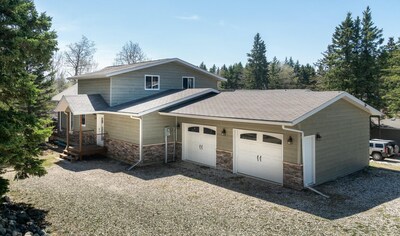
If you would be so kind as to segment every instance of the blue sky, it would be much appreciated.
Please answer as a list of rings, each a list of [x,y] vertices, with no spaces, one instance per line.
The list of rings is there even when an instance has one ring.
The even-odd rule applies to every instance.
[[[204,61],[209,68],[213,63],[218,66],[240,62],[245,63],[247,59],[246,55],[251,49],[254,35],[259,32],[267,46],[267,57],[270,61],[274,55],[281,60],[290,56],[304,64],[316,62],[331,41],[331,37],[335,27],[343,20],[348,12],[352,12],[354,16],[360,16],[367,6],[371,7],[374,21],[377,26],[383,29],[384,37],[400,37],[400,1],[394,0],[379,1],[347,0],[338,0],[324,1],[318,0],[244,1],[172,0],[168,1],[154,0],[147,1],[109,0],[86,1],[82,0],[35,0],[38,11],[45,12],[53,18],[53,27],[58,33],[59,49],[64,50],[66,45],[78,41],[83,34],[95,42],[97,50],[95,58],[101,68],[113,64],[115,56],[124,44],[130,40],[139,44],[149,58],[153,59],[177,57],[197,65]]]

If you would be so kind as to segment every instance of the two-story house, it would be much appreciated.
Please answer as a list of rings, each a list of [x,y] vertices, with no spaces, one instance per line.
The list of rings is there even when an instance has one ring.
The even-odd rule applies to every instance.
[[[70,78],[77,80],[77,95],[64,95],[55,109],[61,118],[60,128],[80,135],[81,139],[88,132],[93,131],[96,145],[107,149],[107,156],[136,165],[170,161],[174,159],[181,159],[216,168],[223,169],[295,188],[319,184],[364,168],[368,163],[369,117],[380,112],[345,92],[314,92],[307,90],[255,90],[217,91],[218,83],[225,79],[177,58],[143,62],[131,65],[111,66],[98,71]],[[82,150],[81,142],[78,150]]]

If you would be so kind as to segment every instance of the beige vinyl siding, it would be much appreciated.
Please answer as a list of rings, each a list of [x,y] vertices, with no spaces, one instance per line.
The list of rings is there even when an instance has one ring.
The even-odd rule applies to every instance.
[[[78,83],[78,94],[100,94],[109,105],[110,103],[110,79],[108,78],[103,78],[99,79],[93,79],[79,80]]]
[[[175,127],[175,117],[166,116],[162,116],[157,113],[159,112],[154,112],[147,115],[143,116],[143,145],[154,144],[164,143],[165,142],[164,133],[164,128],[168,126],[171,127]],[[172,141],[173,136],[169,137],[169,141]]]
[[[299,126],[304,132],[305,136],[312,135],[319,133],[322,137],[320,141],[316,141],[316,183],[319,184],[356,171],[361,169],[368,165],[369,157],[368,149],[369,133],[369,114],[342,99],[303,121]]]
[[[301,156],[299,142],[300,136],[298,133],[290,132],[282,130],[281,126],[266,125],[260,124],[256,124],[237,122],[232,122],[211,120],[199,119],[184,118],[178,117],[178,123],[180,124],[185,123],[205,125],[213,126],[217,127],[217,149],[222,150],[233,152],[233,129],[238,129],[249,130],[274,133],[283,134],[283,160],[287,162],[299,164]],[[178,130],[178,141],[182,141],[182,125]],[[287,144],[287,140],[292,135],[293,141],[292,145]],[[225,127],[226,132],[226,136],[222,136],[221,133]]]
[[[107,138],[113,139],[139,144],[139,129],[140,125],[139,120],[130,118],[129,116],[118,115],[112,114],[104,114],[104,127]]]
[[[88,131],[90,130],[95,131],[96,129],[96,115],[91,114],[87,114],[89,115],[86,115],[86,125],[81,127],[83,131]],[[80,129],[80,116],[78,115],[74,115],[73,130],[75,131],[79,131]]]
[[[112,88],[112,106],[137,99],[152,95],[170,89],[182,89],[182,76],[195,77],[195,88],[212,88],[217,89],[217,80],[209,76],[174,62],[165,64],[116,76],[111,78]],[[160,75],[160,90],[145,90],[145,75]]]

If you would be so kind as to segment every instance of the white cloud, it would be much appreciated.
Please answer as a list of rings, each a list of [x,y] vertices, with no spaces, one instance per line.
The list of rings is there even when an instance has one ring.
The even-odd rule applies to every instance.
[[[188,16],[176,16],[175,18],[182,20],[195,21],[199,20],[201,18],[197,15],[192,15]]]

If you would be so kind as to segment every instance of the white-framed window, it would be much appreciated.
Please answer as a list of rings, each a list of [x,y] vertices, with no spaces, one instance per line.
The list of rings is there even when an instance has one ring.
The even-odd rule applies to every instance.
[[[182,87],[183,89],[187,89],[194,88],[195,86],[195,79],[194,77],[184,76],[182,78]]]
[[[84,113],[82,116],[82,122],[81,123],[84,128],[86,125],[86,116]]]
[[[159,90],[160,88],[160,76],[158,75],[145,75],[144,81],[145,85],[145,90]]]

